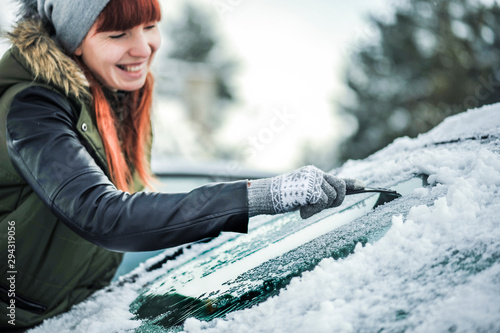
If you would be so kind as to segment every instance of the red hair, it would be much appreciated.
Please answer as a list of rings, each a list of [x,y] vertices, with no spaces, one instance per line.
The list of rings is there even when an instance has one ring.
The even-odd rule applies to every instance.
[[[132,174],[135,168],[143,184],[150,187],[152,178],[145,150],[147,145],[151,143],[151,112],[154,81],[152,74],[148,73],[145,85],[139,90],[127,93],[124,102],[130,109],[130,115],[122,121],[118,120],[107,99],[102,87],[88,69],[84,71],[89,81],[92,93],[97,125],[104,145],[112,182],[120,190],[132,192],[133,179]],[[127,30],[144,23],[161,21],[161,12],[158,0],[111,0],[96,20],[98,32]],[[87,68],[79,61],[80,65],[85,69]],[[121,144],[119,137],[123,138]]]
[[[111,0],[100,14],[96,21],[97,25],[97,32],[119,31],[131,29],[132,28],[143,23],[156,22],[161,20],[161,10],[158,0]]]

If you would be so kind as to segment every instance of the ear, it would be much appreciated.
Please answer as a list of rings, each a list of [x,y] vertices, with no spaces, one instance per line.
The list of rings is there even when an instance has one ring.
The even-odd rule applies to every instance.
[[[78,56],[82,56],[82,52],[83,54],[82,50],[81,45],[75,49],[74,54],[74,55]]]

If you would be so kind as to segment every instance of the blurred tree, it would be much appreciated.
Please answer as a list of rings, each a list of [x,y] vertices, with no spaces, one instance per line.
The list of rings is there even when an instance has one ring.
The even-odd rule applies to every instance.
[[[192,62],[206,62],[211,51],[216,44],[216,40],[210,18],[204,12],[190,4],[184,5],[184,13],[181,19],[173,22],[167,27],[167,31],[173,42],[174,47],[170,52],[171,57]]]
[[[180,99],[185,110],[185,115],[190,123],[195,143],[191,149],[195,154],[197,158],[222,158],[233,153],[224,148],[217,140],[217,130],[221,128],[227,117],[228,105],[236,100],[235,90],[232,83],[232,79],[238,67],[237,61],[230,57],[224,48],[221,36],[217,31],[214,17],[205,7],[188,2],[185,2],[181,16],[164,24],[164,33],[168,47],[166,56],[159,59],[160,72],[158,90],[161,94]],[[186,155],[179,151],[169,151],[165,150],[162,154]]]
[[[194,63],[203,63],[211,65],[214,70],[215,80],[217,87],[217,96],[222,99],[231,100],[235,99],[234,92],[230,82],[237,65],[236,61],[232,59],[228,59],[222,52],[219,47],[219,38],[215,30],[213,21],[211,16],[201,8],[186,2],[184,6],[183,14],[180,20],[174,21],[166,26],[166,32],[170,39],[172,44],[172,48],[168,55],[171,58]]]
[[[362,45],[352,55],[346,74],[346,82],[354,97],[351,102],[341,101],[340,109],[346,115],[354,116],[357,121],[357,131],[340,146],[340,160],[363,158],[384,147],[398,137],[405,136],[413,137],[429,130],[448,116],[465,110],[500,101],[500,16],[500,9],[497,3],[489,4],[480,1],[458,0],[407,0],[395,9],[393,20],[388,22],[373,16],[369,19],[376,29],[379,37],[374,43]]]

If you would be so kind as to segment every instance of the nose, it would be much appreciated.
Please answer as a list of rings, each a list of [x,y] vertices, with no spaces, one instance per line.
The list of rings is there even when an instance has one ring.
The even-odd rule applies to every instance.
[[[145,58],[149,57],[152,53],[152,46],[147,35],[142,32],[137,32],[132,39],[129,52],[131,56],[138,58]]]

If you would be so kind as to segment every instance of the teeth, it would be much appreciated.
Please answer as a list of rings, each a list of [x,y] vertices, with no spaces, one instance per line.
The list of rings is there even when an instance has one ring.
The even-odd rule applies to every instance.
[[[143,65],[129,66],[123,65],[119,65],[118,67],[128,72],[136,72],[140,71],[143,67]]]

